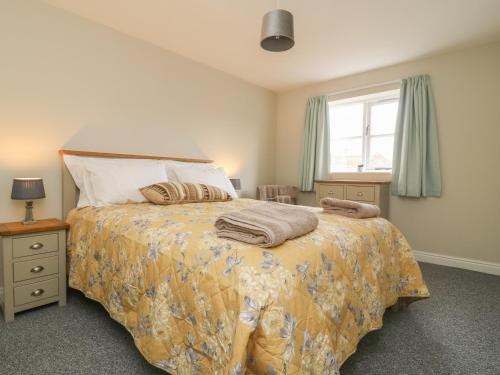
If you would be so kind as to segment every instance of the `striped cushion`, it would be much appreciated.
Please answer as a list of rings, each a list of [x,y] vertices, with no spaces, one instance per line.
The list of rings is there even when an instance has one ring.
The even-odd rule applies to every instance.
[[[185,203],[206,202],[215,202],[228,201],[232,199],[228,193],[220,188],[205,184],[189,183],[166,182],[164,183],[158,183],[139,189],[145,198],[152,203],[161,205],[165,205]]]

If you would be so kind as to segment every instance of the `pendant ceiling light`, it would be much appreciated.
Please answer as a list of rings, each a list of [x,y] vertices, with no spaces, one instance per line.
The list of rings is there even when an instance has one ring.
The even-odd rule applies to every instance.
[[[286,51],[294,46],[294,35],[293,16],[289,11],[281,9],[274,9],[264,15],[263,19],[261,37],[261,47],[266,50],[276,52]]]

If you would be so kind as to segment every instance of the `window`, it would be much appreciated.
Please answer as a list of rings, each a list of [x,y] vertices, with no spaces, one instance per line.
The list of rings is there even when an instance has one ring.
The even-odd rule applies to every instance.
[[[393,144],[399,97],[399,89],[375,94],[330,102],[331,152],[331,159],[330,172],[350,172],[358,170],[358,165],[362,165],[362,171],[390,171],[392,167]]]

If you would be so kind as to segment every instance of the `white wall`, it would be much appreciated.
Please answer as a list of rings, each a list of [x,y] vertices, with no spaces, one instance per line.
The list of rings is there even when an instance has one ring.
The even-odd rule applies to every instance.
[[[0,0],[0,221],[22,219],[24,211],[22,202],[9,200],[12,177],[41,176],[45,181],[47,198],[36,202],[35,214],[39,217],[59,217],[61,212],[61,174],[58,148],[210,158],[226,168],[229,174],[242,178],[244,193],[251,197],[257,184],[273,182],[297,184],[305,104],[308,96],[392,80],[418,73],[431,74],[437,105],[444,195],[438,199],[411,200],[391,197],[390,218],[405,233],[415,249],[500,263],[500,246],[497,236],[500,218],[500,43],[440,55],[309,86],[279,95],[277,102],[273,93],[42,3],[30,0]],[[311,195],[300,197],[303,203],[312,202]]]
[[[47,199],[35,202],[35,216],[40,217],[59,217],[61,213],[61,176],[60,161],[57,151],[61,148],[160,155],[209,158],[226,168],[227,172],[242,179],[244,194],[251,196],[257,184],[274,182],[274,153],[275,97],[273,93],[230,76],[37,1],[25,0],[0,0],[0,221],[19,220],[24,216],[24,202],[10,201],[10,191],[13,177],[39,176],[44,178]]]
[[[498,236],[500,225],[500,42],[473,48],[444,54],[309,86],[279,95],[278,100],[276,142],[276,183],[298,184],[299,163],[306,98],[310,96],[394,80],[415,74],[426,73],[431,76],[436,100],[443,189],[442,197],[437,199],[406,199],[390,197],[390,218],[405,234],[415,249],[435,253],[500,263],[500,241]],[[304,194],[301,198],[301,203],[314,203],[312,194]]]

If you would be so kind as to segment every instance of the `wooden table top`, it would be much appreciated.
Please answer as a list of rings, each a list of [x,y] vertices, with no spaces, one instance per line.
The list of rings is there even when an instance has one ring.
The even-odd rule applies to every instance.
[[[39,220],[33,224],[24,224],[20,222],[0,223],[0,236],[9,236],[13,235],[34,233],[69,229],[69,224],[68,224],[61,220],[52,218],[53,219],[49,219]]]

